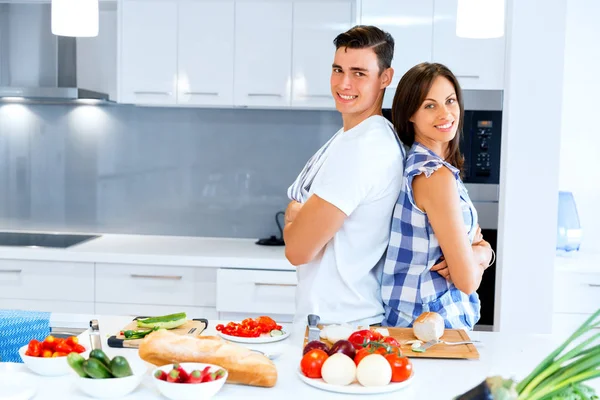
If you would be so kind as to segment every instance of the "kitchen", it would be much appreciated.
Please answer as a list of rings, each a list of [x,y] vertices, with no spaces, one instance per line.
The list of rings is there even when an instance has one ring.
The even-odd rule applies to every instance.
[[[77,86],[107,94],[117,104],[87,105],[5,103],[0,108],[0,127],[3,151],[2,230],[99,233],[103,236],[65,250],[2,248],[2,269],[19,272],[4,273],[1,308],[93,315],[159,315],[180,311],[211,320],[236,320],[263,312],[287,322],[293,313],[295,276],[280,247],[256,247],[256,238],[280,236],[274,218],[286,206],[285,190],[311,153],[337,129],[339,118],[328,95],[328,69],[320,70],[315,66],[331,62],[331,36],[356,22],[377,24],[390,31],[403,51],[395,56],[396,84],[402,72],[420,61],[434,59],[465,70],[462,83],[466,90],[503,90],[502,145],[498,206],[498,255],[493,330],[510,333],[550,333],[556,320],[576,320],[573,331],[591,311],[593,302],[561,303],[557,313],[551,305],[556,298],[568,300],[572,293],[540,289],[553,286],[556,199],[561,118],[562,60],[569,50],[569,19],[562,3],[543,17],[527,5],[508,4],[506,39],[467,41],[451,36],[452,7],[438,1],[412,5],[381,1],[323,2],[321,12],[314,12],[315,2],[244,2],[175,2],[101,2],[99,37],[77,40]],[[244,54],[255,28],[254,34],[269,38],[253,54]],[[311,33],[306,17],[336,26]],[[550,165],[540,178],[522,173],[535,164]],[[540,305],[534,315],[521,312],[522,303]],[[220,17],[206,18],[201,25],[194,16],[216,15],[202,7],[213,7]],[[411,17],[424,24],[404,25],[395,23]],[[224,18],[235,10],[249,20]],[[553,98],[552,109],[533,100]],[[221,63],[206,63],[198,54],[207,54]],[[533,77],[530,65],[548,65]],[[571,43],[593,43],[582,34]],[[537,148],[545,143],[544,152],[533,153],[522,147]],[[269,65],[252,57],[259,49]],[[530,54],[529,48],[549,48],[541,54]],[[563,267],[561,274],[571,276],[575,268]],[[564,52],[552,45],[568,40]],[[554,17],[556,29],[548,30],[546,23]],[[581,17],[591,2],[579,4]],[[565,62],[565,95],[567,90],[568,57]],[[200,43],[187,43],[189,37],[204,38]],[[380,19],[382,8],[386,17],[396,12],[397,18]],[[339,12],[339,4],[346,5],[348,13]],[[151,275],[168,279],[150,279],[138,276]],[[275,58],[270,48],[282,48]]]

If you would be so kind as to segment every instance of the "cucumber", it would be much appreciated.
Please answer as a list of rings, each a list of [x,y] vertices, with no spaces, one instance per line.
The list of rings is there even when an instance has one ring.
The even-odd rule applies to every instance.
[[[85,362],[85,358],[78,353],[74,352],[70,352],[67,357],[67,361],[70,367],[80,376],[85,378],[89,376],[86,373],[83,368],[83,363]]]
[[[94,379],[101,379],[112,378],[112,375],[109,369],[99,360],[95,358],[90,357],[88,360],[83,362],[82,366],[87,375]]]
[[[279,330],[275,329],[270,331],[270,336],[272,337],[281,336],[285,333],[281,330]]]
[[[93,358],[103,363],[106,368],[110,370],[110,365],[111,361],[109,357],[100,349],[95,349],[90,352],[89,359]]]
[[[137,326],[143,328],[152,328],[157,327],[167,329],[172,329],[182,325],[187,322],[187,318],[186,313],[178,313],[174,314],[166,315],[164,316],[147,318],[142,320],[137,320]]]
[[[110,365],[110,370],[113,376],[120,378],[129,376],[133,375],[133,373],[128,362],[124,357],[120,356],[116,356],[111,360]]]

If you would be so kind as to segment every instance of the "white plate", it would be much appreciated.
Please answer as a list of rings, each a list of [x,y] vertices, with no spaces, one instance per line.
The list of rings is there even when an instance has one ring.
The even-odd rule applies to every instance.
[[[363,386],[356,382],[346,386],[328,384],[322,379],[308,378],[298,368],[297,373],[302,381],[309,385],[322,390],[347,394],[377,394],[393,392],[404,388],[411,384],[414,378],[414,374],[407,380],[403,382],[393,383],[384,386],[368,387]]]
[[[267,333],[265,336],[255,337],[240,337],[228,335],[224,334],[219,331],[216,333],[221,337],[232,342],[247,343],[253,344],[266,343],[270,343],[280,341],[285,339],[290,336],[290,330],[288,329],[286,330],[282,329],[284,335],[276,336],[271,336]]]

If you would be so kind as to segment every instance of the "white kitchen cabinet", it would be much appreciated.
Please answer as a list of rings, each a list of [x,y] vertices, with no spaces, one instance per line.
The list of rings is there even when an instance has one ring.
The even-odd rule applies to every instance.
[[[234,102],[235,106],[268,107],[283,107],[290,106],[292,46],[292,2],[276,2],[265,0],[261,1],[235,2],[235,31]]]
[[[392,64],[394,71],[394,77],[389,88],[394,90],[385,95],[392,98],[400,78],[412,67],[423,62],[431,62],[432,56],[433,14],[434,0],[397,0],[393,1],[385,0],[363,0],[360,6],[361,24],[377,26],[391,34],[395,42],[395,49]],[[389,100],[391,106],[391,98]]]
[[[462,89],[471,89],[502,90],[504,85],[505,37],[490,39],[468,39],[456,37],[456,28],[457,0],[436,0],[434,6],[433,47],[433,61],[444,64],[452,70],[459,80]]]
[[[333,41],[338,34],[350,28],[352,23],[352,4],[347,1],[335,1],[329,2],[311,1],[309,2],[295,2],[293,8],[293,47],[292,64],[292,106],[305,107],[334,108],[335,104],[330,88],[331,65],[334,59],[335,49]]]
[[[67,301],[45,300],[13,299],[0,298],[0,309],[33,311],[42,312],[62,313],[85,314],[94,314],[95,307],[93,301]]]
[[[95,308],[96,315],[129,315],[133,317],[142,316],[156,316],[172,314],[181,312],[185,312],[189,319],[204,318],[209,319],[218,319],[218,315],[216,311],[215,307],[193,307],[173,305],[138,304],[129,304],[102,302],[97,302]]]
[[[214,307],[216,295],[216,268],[156,266],[96,263],[95,291],[95,302],[100,303],[113,303],[135,305],[171,306],[178,307]]]
[[[178,95],[177,104],[196,105],[229,106],[233,105],[234,31],[234,2],[225,0],[213,1],[194,1],[187,0],[179,2],[178,35]]]
[[[592,314],[600,308],[600,273],[586,273],[562,271],[556,271],[554,282],[554,313],[560,313],[583,314]]]
[[[119,45],[119,80],[120,102],[127,103],[154,105],[162,105],[175,104],[177,100],[176,86],[177,74],[177,36],[178,2],[170,0],[123,0],[121,4]]]
[[[243,270],[239,269],[219,269],[217,276],[217,299],[216,308],[220,318],[227,319],[243,318],[261,315],[268,315],[282,322],[291,322],[295,313],[295,295],[297,283],[296,271]]]
[[[28,303],[31,307],[43,304],[45,302],[78,302],[94,302],[94,263],[15,260],[0,260],[0,301],[15,304],[22,300],[26,305],[26,301],[39,301],[35,303]]]

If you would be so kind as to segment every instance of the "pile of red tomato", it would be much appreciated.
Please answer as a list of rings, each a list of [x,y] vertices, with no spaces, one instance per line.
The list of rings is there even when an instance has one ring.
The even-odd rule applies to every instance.
[[[71,336],[65,339],[61,338],[56,338],[50,335],[41,342],[36,339],[32,339],[29,343],[25,355],[35,357],[43,357],[45,358],[66,356],[72,352],[82,353],[86,351],[85,347],[78,343],[78,338],[75,336]]]
[[[300,367],[304,375],[310,378],[322,378],[321,372],[323,365],[329,357],[337,353],[341,353],[351,358],[358,367],[362,360],[366,357],[373,354],[378,354],[384,357],[391,367],[391,382],[403,382],[411,377],[413,369],[411,361],[406,357],[401,354],[400,345],[394,337],[387,336],[383,336],[376,331],[368,330],[361,330],[352,333],[347,340],[339,340],[330,348],[324,343],[320,341],[314,341],[310,342],[305,346]]]
[[[230,322],[226,325],[220,324],[215,327],[217,331],[219,331],[223,334],[240,337],[258,337],[264,334],[268,334],[274,330],[280,330],[283,328],[276,323],[273,319],[267,316],[261,316],[255,319],[249,318],[245,319],[240,323]]]

